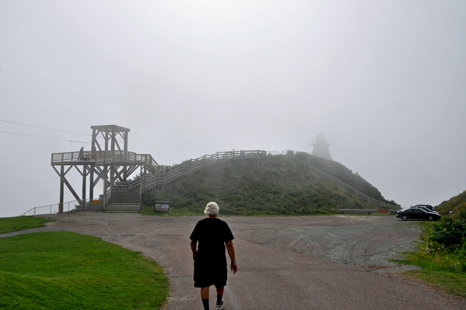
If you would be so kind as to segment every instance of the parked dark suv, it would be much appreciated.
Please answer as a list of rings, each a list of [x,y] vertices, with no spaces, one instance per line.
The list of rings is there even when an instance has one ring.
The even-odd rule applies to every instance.
[[[397,218],[401,218],[404,222],[405,221],[409,219],[430,220],[431,221],[440,219],[441,217],[439,213],[435,211],[428,211],[424,204],[423,206],[415,206],[411,207],[408,209],[397,211],[396,216]]]

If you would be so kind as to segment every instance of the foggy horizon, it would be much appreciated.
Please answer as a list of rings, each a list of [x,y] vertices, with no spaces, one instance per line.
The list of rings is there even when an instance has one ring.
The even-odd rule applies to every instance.
[[[59,203],[59,177],[50,165],[50,154],[91,148],[91,126],[115,124],[130,129],[128,150],[140,154],[150,154],[159,164],[170,165],[207,154],[231,150],[302,151],[312,153],[317,134],[323,134],[330,147],[331,157],[376,187],[387,200],[393,200],[405,207],[421,203],[436,205],[466,190],[465,158],[466,154],[466,39],[466,2],[402,1],[360,1],[353,3],[342,1],[256,1],[193,2],[109,1],[74,3],[50,0],[42,2],[5,0],[0,3],[0,103],[1,173],[0,217],[16,216],[36,206]],[[64,201],[75,200],[66,188]]]

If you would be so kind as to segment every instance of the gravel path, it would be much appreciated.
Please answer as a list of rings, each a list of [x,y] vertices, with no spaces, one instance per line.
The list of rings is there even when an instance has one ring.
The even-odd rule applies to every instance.
[[[312,217],[223,217],[233,231],[239,271],[236,275],[229,273],[229,279],[225,291],[225,309],[401,309],[466,309],[466,299],[447,296],[419,282],[398,276],[398,272],[412,267],[390,263],[388,259],[398,257],[400,252],[411,249],[420,232],[415,222],[402,222],[393,217],[361,216],[316,216]],[[198,290],[193,287],[192,275],[193,265],[189,242],[189,236],[196,222],[203,217],[152,217],[135,214],[111,214],[88,212],[46,216],[58,221],[47,223],[47,227],[0,235],[6,237],[30,232],[62,230],[91,235],[141,253],[163,265],[171,282],[171,291],[167,309],[202,309]],[[211,308],[215,300],[211,297]],[[215,296],[213,288],[210,295]]]

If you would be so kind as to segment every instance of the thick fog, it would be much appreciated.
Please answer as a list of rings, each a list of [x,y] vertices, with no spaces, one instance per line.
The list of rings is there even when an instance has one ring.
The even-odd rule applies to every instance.
[[[317,135],[322,133],[330,144],[331,157],[360,175],[379,189],[384,197],[405,206],[418,203],[438,204],[466,190],[466,2],[422,0],[404,1],[221,1],[24,1],[2,0],[0,4],[0,136],[1,146],[0,217],[16,216],[33,207],[56,203],[59,199],[59,177],[50,164],[51,153],[77,151],[83,146],[88,151],[91,146],[91,126],[115,124],[129,129],[129,151],[152,155],[159,164],[169,165],[219,151],[259,149],[269,151],[292,150],[310,152]],[[70,171],[70,180],[78,180],[76,191],[80,193],[78,172]],[[74,200],[69,191],[65,189],[65,200]]]

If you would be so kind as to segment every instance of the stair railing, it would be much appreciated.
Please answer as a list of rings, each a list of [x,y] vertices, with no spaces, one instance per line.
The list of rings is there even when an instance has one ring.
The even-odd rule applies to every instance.
[[[190,159],[173,166],[161,166],[157,164],[157,171],[152,173],[145,174],[132,181],[126,182],[121,182],[114,184],[112,190],[117,191],[129,191],[139,186],[142,187],[141,191],[144,192],[155,188],[160,185],[167,184],[177,180],[181,177],[192,173],[206,167],[233,159],[254,158],[265,158],[266,154],[266,151],[259,150],[233,151],[219,152],[209,155],[204,155],[195,159]]]

